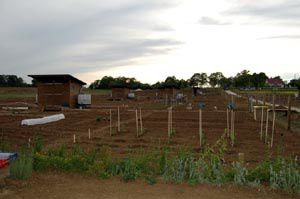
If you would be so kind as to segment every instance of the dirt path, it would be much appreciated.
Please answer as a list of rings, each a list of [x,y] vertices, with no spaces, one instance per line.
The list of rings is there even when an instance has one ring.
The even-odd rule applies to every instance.
[[[212,199],[256,199],[265,198],[269,199],[290,198],[297,198],[297,196],[292,196],[285,193],[271,191],[266,188],[259,188],[239,187],[231,185],[222,186],[204,185],[191,186],[186,184],[170,184],[158,183],[154,185],[149,185],[143,181],[140,181],[125,183],[116,178],[107,180],[100,180],[95,178],[85,177],[77,175],[69,175],[58,173],[53,173],[49,174],[35,174],[29,181],[22,185],[22,188],[11,188],[0,191],[0,198],[15,199],[25,198],[23,199],[43,198],[45,199],[50,198],[54,199],[59,198],[69,199],[86,198],[116,199],[120,198],[124,199],[129,198],[139,198],[148,199],[152,198],[169,199],[185,198]]]

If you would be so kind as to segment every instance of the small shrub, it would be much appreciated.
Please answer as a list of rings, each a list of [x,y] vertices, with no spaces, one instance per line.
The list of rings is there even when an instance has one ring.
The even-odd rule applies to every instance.
[[[11,161],[10,166],[10,176],[13,178],[23,180],[28,178],[32,175],[33,165],[33,160],[31,154],[22,154],[15,160]]]
[[[281,165],[282,163],[280,170],[278,170],[274,169],[271,165],[270,172],[270,186],[275,189],[282,189],[286,190],[291,193],[300,193],[300,173],[299,166],[296,162],[284,160],[282,160]]]
[[[246,176],[248,175],[248,170],[242,166],[243,165],[239,162],[234,162],[232,165],[234,177],[233,179],[235,184],[240,185],[245,185],[247,182]]]
[[[41,137],[39,136],[35,136],[33,140],[33,153],[41,152],[43,148],[43,142]]]

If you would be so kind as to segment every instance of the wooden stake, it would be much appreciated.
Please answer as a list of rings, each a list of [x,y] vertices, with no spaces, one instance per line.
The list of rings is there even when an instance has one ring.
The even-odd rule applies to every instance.
[[[137,108],[135,112],[136,114],[136,129],[137,137],[139,137],[139,132],[138,119],[138,113]]]
[[[140,129],[142,135],[143,133],[143,127],[142,118],[141,107],[140,110]]]
[[[118,125],[118,132],[120,132],[120,110],[118,106],[118,123],[117,121]]]
[[[112,136],[112,110],[110,108],[110,136]]]
[[[88,138],[91,139],[91,132],[89,127],[88,132]]]
[[[261,121],[261,125],[260,138],[262,141],[263,137],[263,126],[264,112],[264,107],[262,107]]]
[[[274,137],[275,127],[276,114],[275,109],[275,95],[273,95],[273,108],[272,106],[273,114],[272,129],[271,144],[271,149],[273,146]]]
[[[269,116],[269,109],[267,109],[266,123],[265,136],[265,144],[267,144],[268,134],[268,130]]]
[[[288,98],[288,105],[287,120],[287,130],[291,130],[291,95],[289,95]]]
[[[171,117],[170,122],[170,131],[172,132],[170,132],[172,136],[173,130],[173,125],[172,118],[173,120],[172,115],[172,106],[170,110],[170,117],[171,115],[170,119]]]
[[[77,135],[73,134],[73,143],[76,143],[76,136]]]
[[[202,145],[202,111],[203,110],[199,109],[199,132],[200,144],[200,148]]]
[[[226,112],[227,114],[227,127],[226,134],[227,132],[227,137],[230,137],[230,133],[229,120],[229,110],[228,107]]]
[[[230,133],[231,137],[230,135],[231,138],[232,144],[233,147],[234,143],[234,112],[235,111],[231,110],[231,128]]]

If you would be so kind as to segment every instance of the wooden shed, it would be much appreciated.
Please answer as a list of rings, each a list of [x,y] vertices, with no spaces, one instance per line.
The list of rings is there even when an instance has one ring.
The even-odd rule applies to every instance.
[[[130,91],[127,87],[117,86],[113,86],[112,89],[112,99],[115,100],[123,100],[127,99],[128,95]]]
[[[38,103],[40,107],[44,108],[48,106],[62,106],[74,108],[77,106],[78,93],[79,94],[83,85],[86,85],[86,83],[68,74],[59,74],[55,75],[27,75],[37,81]]]

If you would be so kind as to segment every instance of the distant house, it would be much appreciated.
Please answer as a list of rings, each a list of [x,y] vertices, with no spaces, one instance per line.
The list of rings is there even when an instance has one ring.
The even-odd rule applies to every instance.
[[[282,79],[278,76],[276,77],[267,79],[266,82],[266,84],[270,86],[271,87],[275,87],[280,88],[284,87],[285,84],[284,83]]]
[[[37,81],[38,99],[37,97],[39,106],[43,109],[48,106],[62,106],[69,107],[73,108],[77,106],[77,99],[83,85],[86,85],[86,83],[68,74],[59,74],[55,75],[27,75]]]

